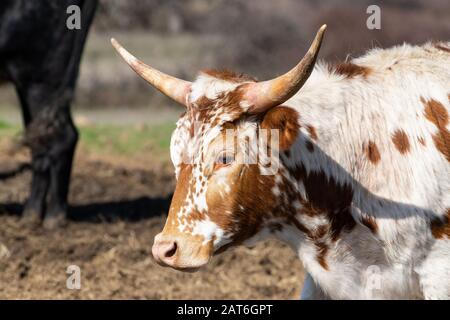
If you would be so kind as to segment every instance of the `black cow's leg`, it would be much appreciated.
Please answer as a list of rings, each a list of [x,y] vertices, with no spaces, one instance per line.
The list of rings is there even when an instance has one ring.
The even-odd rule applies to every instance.
[[[47,202],[47,208],[44,223],[44,228],[51,229],[64,225],[67,214],[67,202],[73,157],[78,139],[78,133],[73,123],[69,113],[64,117],[66,118],[64,128],[60,133],[60,138],[54,148],[50,153],[54,155],[50,171],[50,187],[48,191]]]
[[[44,219],[44,227],[51,228],[62,225],[65,220],[67,208],[67,198],[72,161],[78,135],[71,118],[69,105],[72,95],[72,88],[67,89],[66,95],[60,95],[59,92],[52,93],[47,86],[33,83],[17,88],[24,114],[24,120],[26,128],[25,143],[31,150],[33,175],[30,193],[24,209],[23,220],[28,224],[34,224]]]
[[[38,168],[36,169],[33,165],[33,171],[31,187],[30,193],[28,198],[25,204],[25,207],[23,212],[22,221],[28,225],[36,225],[40,224],[41,218],[45,211],[45,200],[50,180],[49,170],[43,170],[43,171]],[[32,162],[36,163],[37,159]]]
[[[39,224],[46,210],[46,199],[47,193],[50,183],[49,159],[41,154],[32,147],[31,149],[32,157],[32,179],[31,186],[28,198],[25,203],[22,217],[22,221],[27,225],[33,226]],[[30,107],[27,101],[26,96],[28,90],[23,90],[19,89],[17,90],[21,105],[24,124],[26,131],[33,118],[33,117],[30,111]]]

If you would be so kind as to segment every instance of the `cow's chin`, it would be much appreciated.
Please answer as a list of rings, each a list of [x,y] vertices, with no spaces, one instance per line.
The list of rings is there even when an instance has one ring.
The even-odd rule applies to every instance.
[[[164,267],[173,269],[181,272],[188,273],[194,273],[200,270],[205,264],[204,264],[200,266],[183,266],[169,265],[158,262],[158,264]]]
[[[193,273],[196,272],[206,265],[207,265],[210,259],[210,258],[205,259],[204,257],[199,257],[201,258],[194,257],[184,258],[178,257],[178,258],[173,261],[174,262],[169,262],[157,261],[158,264],[164,267],[168,267],[178,271],[189,273]]]

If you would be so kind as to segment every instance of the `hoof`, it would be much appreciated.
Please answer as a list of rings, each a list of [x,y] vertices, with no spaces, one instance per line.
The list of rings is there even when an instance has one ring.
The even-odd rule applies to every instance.
[[[46,216],[43,222],[43,228],[47,230],[53,230],[67,226],[67,221],[64,214],[63,216],[61,213],[61,215],[53,216]]]
[[[31,209],[29,209],[24,211],[20,223],[25,227],[30,227],[35,228],[39,226],[41,222],[40,214],[35,210]]]

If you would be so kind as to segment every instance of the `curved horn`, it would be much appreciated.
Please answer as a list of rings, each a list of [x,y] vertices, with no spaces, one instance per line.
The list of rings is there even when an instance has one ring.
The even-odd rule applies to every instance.
[[[191,82],[179,79],[163,73],[147,65],[135,57],[124,48],[112,37],[111,42],[114,47],[121,56],[134,71],[140,76],[157,89],[167,96],[179,103],[185,106],[187,105],[187,95],[189,94],[191,87]]]
[[[249,84],[244,95],[244,99],[250,104],[249,113],[256,113],[263,112],[273,107],[282,104],[294,95],[304,84],[310,75],[314,67],[316,61],[326,27],[324,24],[318,31],[315,38],[306,54],[298,64],[292,69],[286,73],[274,79],[256,83]]]

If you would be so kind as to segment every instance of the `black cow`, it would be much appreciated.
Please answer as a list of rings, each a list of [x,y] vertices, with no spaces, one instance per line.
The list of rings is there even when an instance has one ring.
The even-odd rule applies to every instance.
[[[30,194],[24,208],[23,219],[27,222],[35,223],[44,219],[43,227],[52,228],[63,224],[66,218],[69,183],[74,152],[78,138],[78,133],[71,118],[70,107],[78,75],[79,65],[87,35],[96,10],[97,0],[0,0],[0,78],[12,82],[15,86],[21,105],[25,130],[25,142],[30,147],[32,156],[32,181]],[[72,5],[77,5],[81,10],[81,28],[70,30],[65,23],[70,16],[67,12],[67,8]]]

